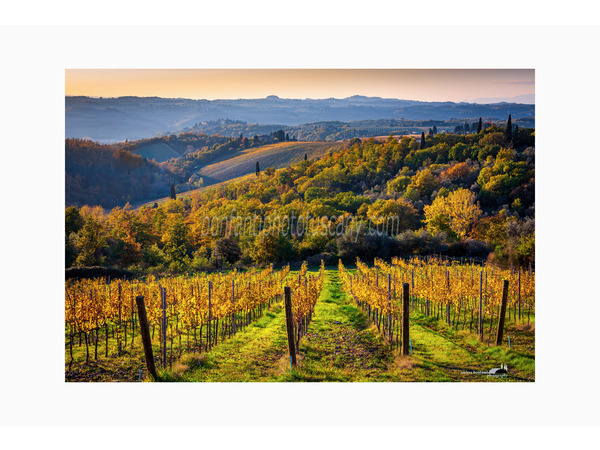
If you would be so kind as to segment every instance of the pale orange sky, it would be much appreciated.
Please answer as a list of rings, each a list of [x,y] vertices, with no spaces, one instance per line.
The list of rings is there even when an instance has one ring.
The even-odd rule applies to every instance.
[[[262,98],[270,94],[284,98],[343,98],[355,95],[373,96],[428,101],[469,101],[477,98],[496,97],[513,97],[519,95],[534,94],[534,69],[318,69],[115,69],[66,69],[65,74],[65,91],[68,96],[81,95],[101,97],[136,96],[153,96],[169,98],[214,99]]]

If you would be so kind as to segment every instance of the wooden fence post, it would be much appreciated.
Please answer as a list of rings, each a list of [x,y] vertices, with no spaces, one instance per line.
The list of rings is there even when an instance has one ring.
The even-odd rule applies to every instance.
[[[505,317],[508,295],[509,281],[504,280],[503,284],[502,301],[499,321],[497,334],[496,345],[501,345],[502,342]]]
[[[403,283],[402,311],[402,355],[410,355],[409,340],[409,283]]]
[[[158,379],[155,367],[151,341],[148,321],[146,311],[144,300],[144,296],[136,296],[136,302],[138,310],[138,315],[140,323],[140,328],[146,361],[147,368],[155,381],[159,380]]]
[[[293,316],[291,298],[291,290],[289,286],[285,286],[284,289],[285,302],[286,320],[286,324],[288,340],[289,351],[291,360],[291,364],[292,370],[296,365],[296,353],[294,337],[293,322]]]

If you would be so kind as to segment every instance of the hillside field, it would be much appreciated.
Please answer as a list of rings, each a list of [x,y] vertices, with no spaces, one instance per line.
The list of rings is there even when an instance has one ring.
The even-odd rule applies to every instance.
[[[173,158],[177,158],[181,156],[181,155],[171,148],[171,147],[164,143],[155,143],[146,145],[132,151],[130,152],[146,158],[150,160],[155,159],[157,163],[163,162]]]
[[[255,172],[257,160],[262,171],[269,166],[277,169],[289,166],[303,160],[306,153],[308,159],[319,159],[331,150],[337,150],[342,148],[343,144],[336,142],[283,142],[244,150],[237,156],[233,158],[223,158],[197,171],[204,180],[204,184],[208,186],[250,174]]]
[[[223,186],[231,182],[244,180],[255,174],[257,160],[262,171],[269,166],[278,169],[290,166],[303,160],[305,153],[310,160],[319,159],[331,150],[336,151],[342,148],[344,144],[337,142],[283,142],[285,143],[270,144],[256,148],[252,148],[236,153],[237,156],[228,155],[219,159],[215,162],[203,167],[197,172],[203,178],[204,186],[200,188],[176,194],[178,198],[185,197],[204,191],[210,187]],[[135,204],[131,207],[138,208],[147,205],[162,204],[171,198],[167,196]]]

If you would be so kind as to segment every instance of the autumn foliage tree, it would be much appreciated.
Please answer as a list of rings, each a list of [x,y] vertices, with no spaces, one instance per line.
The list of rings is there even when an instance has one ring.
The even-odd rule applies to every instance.
[[[434,233],[438,231],[446,232],[455,237],[461,239],[465,238],[472,224],[481,216],[482,212],[476,200],[476,195],[472,192],[466,189],[459,189],[444,197],[438,196],[431,204],[424,207],[425,217],[425,221],[430,232]]]
[[[78,236],[77,246],[80,252],[76,262],[78,266],[93,266],[99,264],[101,261],[100,251],[108,245],[102,233],[102,224],[92,216],[88,216]]]
[[[292,244],[285,236],[281,234],[277,228],[274,227],[264,230],[257,235],[254,240],[254,245],[252,249],[252,256],[254,260],[260,263],[267,263],[274,262],[289,261],[292,256]]]
[[[428,196],[438,187],[438,182],[431,170],[429,168],[422,170],[412,178],[406,190],[405,197],[412,200],[417,200],[423,196]]]
[[[167,260],[171,265],[176,266],[184,265],[189,263],[189,258],[187,255],[188,227],[180,216],[176,215],[172,215],[168,220],[163,237],[164,247],[164,251],[167,257]]]
[[[407,201],[402,198],[397,200],[378,200],[368,207],[368,216],[374,225],[382,228],[389,234],[397,234],[407,229],[416,229],[420,222],[418,213],[412,205]]]
[[[465,162],[461,162],[452,166],[443,172],[443,176],[444,176],[451,181],[458,181],[464,179],[469,175],[470,171],[469,165]]]
[[[230,264],[234,263],[241,257],[242,253],[239,245],[236,240],[229,236],[226,236],[215,241],[214,245],[213,256],[214,259],[219,262],[223,262],[225,261]]]

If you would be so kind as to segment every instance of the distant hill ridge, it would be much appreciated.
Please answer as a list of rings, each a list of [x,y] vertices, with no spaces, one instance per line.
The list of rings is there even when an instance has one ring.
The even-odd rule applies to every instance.
[[[101,142],[113,142],[151,137],[158,133],[192,127],[197,123],[225,118],[257,124],[280,124],[284,126],[294,126],[305,123],[327,121],[349,121],[387,119],[438,120],[460,119],[471,120],[480,117],[505,120],[510,113],[516,119],[535,116],[535,105],[511,103],[479,104],[475,103],[431,102],[373,97],[368,97],[357,95],[342,99],[285,99],[273,95],[261,99],[199,100],[176,98],[142,97],[96,98],[80,96],[65,98],[66,138],[88,138]]]

